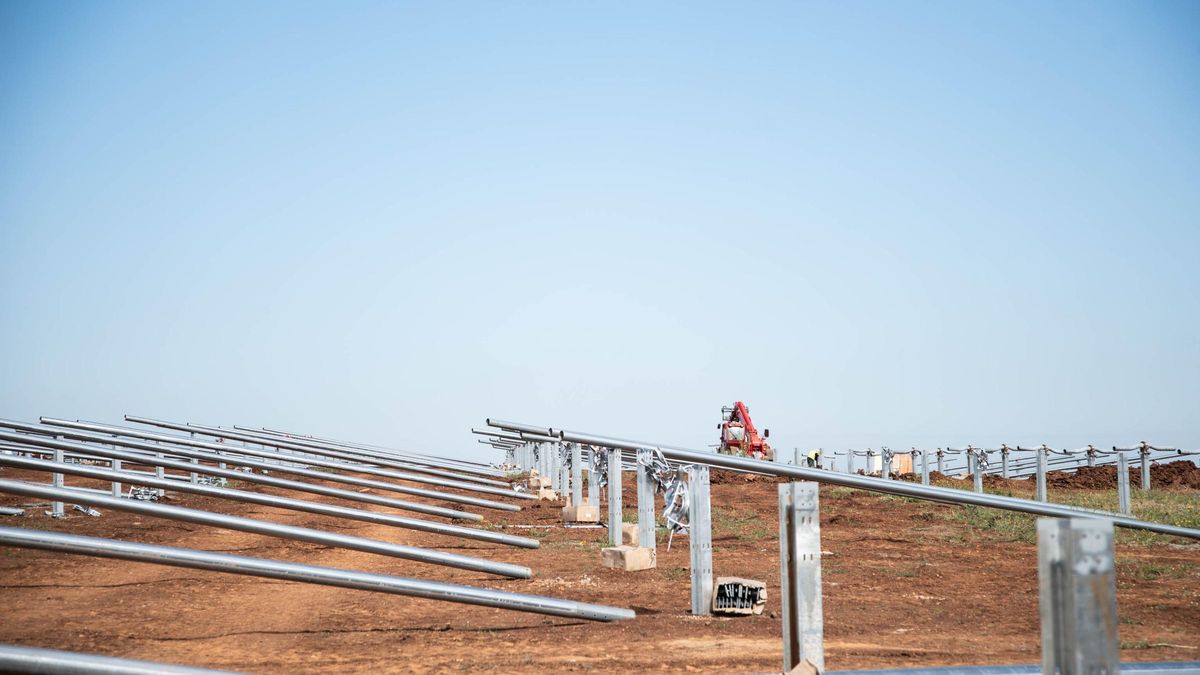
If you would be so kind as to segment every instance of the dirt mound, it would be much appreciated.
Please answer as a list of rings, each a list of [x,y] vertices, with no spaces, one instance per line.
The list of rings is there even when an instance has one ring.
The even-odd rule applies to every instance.
[[[738,484],[751,483],[763,481],[768,482],[775,481],[776,477],[742,473],[714,468],[710,470],[710,484]]]
[[[1082,489],[1111,489],[1117,486],[1117,468],[1112,465],[1093,467],[1081,467],[1073,473],[1062,471],[1052,471],[1047,473],[1047,486],[1057,488]],[[1200,489],[1200,467],[1187,460],[1182,460],[1169,463],[1151,466],[1151,488],[1177,488]],[[1134,466],[1129,469],[1130,485],[1134,487],[1140,485],[1140,467]]]

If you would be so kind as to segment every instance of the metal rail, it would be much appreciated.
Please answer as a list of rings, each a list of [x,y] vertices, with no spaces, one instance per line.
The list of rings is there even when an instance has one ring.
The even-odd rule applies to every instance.
[[[372,461],[366,458],[379,458],[403,462],[410,466],[409,470],[426,472],[435,475],[447,475],[463,480],[472,480],[487,484],[508,485],[499,479],[503,475],[491,468],[462,464],[457,460],[446,458],[435,459],[431,458],[412,457],[377,449],[358,448],[342,442],[316,439],[311,437],[301,437],[236,425],[231,425],[234,430],[259,436],[272,440],[280,440],[303,445],[311,444],[316,447],[332,449],[361,456],[358,461]],[[198,427],[202,425],[189,424]]]
[[[208,443],[161,434],[148,433],[100,424],[70,422],[42,417],[43,423],[63,428],[53,430],[60,436],[102,444],[119,445],[152,453],[168,451],[172,454],[220,463],[226,463],[335,482],[377,489],[503,511],[520,511],[519,506],[497,501],[407,486],[267,462],[222,454],[231,452],[262,457],[279,457],[276,453],[235,448],[216,443]],[[78,429],[112,429],[108,433],[187,446],[166,448],[147,442],[130,440]],[[0,419],[0,427],[43,433],[47,428]]]
[[[0,492],[88,505],[210,526],[372,553],[421,562],[515,578],[530,578],[532,574],[528,567],[376,540],[356,536],[325,532],[320,530],[194,509],[115,497],[84,491],[0,479]]]
[[[407,529],[524,548],[538,548],[540,544],[536,539],[505,534],[492,531],[373,512],[364,510],[284,497],[244,491],[223,487],[179,482],[127,471],[119,471],[26,458],[0,455],[0,465],[26,469],[75,475],[109,482],[128,483],[168,490],[210,496],[223,499],[392,526]]]
[[[381,446],[363,443],[355,443],[346,441],[290,432],[262,427],[261,432],[276,436],[291,439],[318,441],[357,450],[381,453],[385,456],[391,456],[402,457],[406,459],[426,461],[436,466],[445,465],[464,471],[477,473],[481,475],[501,477],[504,475],[492,464],[455,459],[421,453],[405,452]]]
[[[325,567],[194,550],[11,527],[0,527],[0,544],[19,547],[175,566],[318,584],[529,612],[576,619],[607,621],[635,618],[633,610],[468,586],[384,575],[345,569]]]
[[[236,453],[247,456],[295,462],[356,473],[362,473],[505,497],[530,498],[511,489],[501,489],[468,483],[393,471],[360,465],[354,465],[322,459],[300,458],[276,451],[200,441],[196,439],[96,423],[72,421],[43,417],[39,419],[43,424],[64,429],[89,431],[163,442],[221,453]],[[270,469],[375,488],[501,510],[519,510],[519,508],[505,503],[425,489],[340,475],[331,478],[329,474],[296,467],[272,464]],[[110,444],[115,442],[112,438],[94,434],[87,436],[71,435],[75,438]],[[204,459],[235,463],[232,458],[217,459],[209,456]],[[174,454],[190,456],[186,451],[171,449]],[[11,422],[0,420],[0,426],[10,426]],[[240,459],[236,463],[247,466],[251,465]],[[55,431],[61,435],[70,435],[60,430]]]
[[[0,648],[0,672],[17,674],[62,675],[234,675],[229,671],[222,671],[137,660],[66,651],[2,644]]]
[[[317,448],[290,441],[280,440],[272,440],[248,434],[205,426],[181,424],[129,415],[125,415],[125,420],[131,422],[191,433],[196,433],[231,440],[269,445],[279,448],[356,462],[364,462],[363,458],[347,452]],[[377,458],[371,458],[370,463],[380,466],[403,469],[410,469],[412,465],[400,461]],[[447,486],[450,481],[434,478],[419,476],[409,473],[403,479],[438,485]],[[453,487],[495,494],[495,491],[461,481],[455,481]],[[305,459],[307,463],[319,465],[315,460]],[[513,490],[509,489],[502,495],[508,496]],[[334,468],[345,468],[339,466],[334,462]]]
[[[39,436],[25,436],[9,432],[0,431],[0,439],[22,439],[22,442],[41,447],[69,450],[85,450],[91,454],[141,465],[181,469],[201,474],[210,475],[286,489],[399,509],[424,514],[462,520],[479,521],[483,519],[480,515],[437,506],[424,504],[326,486],[192,463],[149,456],[141,453],[91,446]],[[113,438],[114,443],[121,445],[132,444],[136,447],[158,447],[133,441],[123,442]]]
[[[645,449],[661,451],[666,458],[694,464],[702,464],[744,472],[751,472],[802,480],[806,480],[945,503],[989,507],[1060,518],[1083,517],[1109,519],[1117,526],[1200,540],[1200,530],[1145,521],[1120,515],[1002,496],[832,472],[709,452],[704,452],[629,440],[489,419],[488,425],[547,434],[566,441],[632,450]]]

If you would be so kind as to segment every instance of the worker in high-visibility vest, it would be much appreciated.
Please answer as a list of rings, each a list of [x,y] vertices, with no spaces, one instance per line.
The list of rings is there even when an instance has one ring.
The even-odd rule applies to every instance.
[[[806,460],[806,466],[815,468],[819,467],[820,457],[820,450],[818,449],[808,452]]]

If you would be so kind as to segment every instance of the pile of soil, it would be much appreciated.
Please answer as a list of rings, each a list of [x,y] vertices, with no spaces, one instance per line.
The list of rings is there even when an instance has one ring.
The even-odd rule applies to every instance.
[[[773,482],[777,480],[775,476],[768,476],[742,473],[726,470],[714,468],[710,470],[710,484],[739,484],[761,482]]]
[[[1084,489],[1108,489],[1115,488],[1117,483],[1117,468],[1111,465],[1092,467],[1081,467],[1074,472],[1052,471],[1047,473],[1047,486],[1057,488]],[[1177,488],[1200,489],[1200,467],[1187,460],[1181,460],[1165,464],[1151,465],[1151,488]],[[1131,487],[1140,485],[1140,467],[1134,466],[1128,469]],[[1031,476],[1030,480],[1036,479]]]

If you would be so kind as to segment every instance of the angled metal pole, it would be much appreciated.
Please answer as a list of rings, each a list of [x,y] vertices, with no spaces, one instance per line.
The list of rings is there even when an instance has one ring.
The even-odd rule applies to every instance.
[[[72,489],[58,488],[0,479],[0,492],[35,497],[55,499],[144,515],[228,529],[373,553],[422,562],[515,578],[529,578],[533,575],[527,567],[427,549],[278,523],[150,502],[120,498]]]
[[[823,616],[821,586],[821,558],[819,517],[819,484],[812,482],[795,482],[779,485],[781,600],[783,612],[783,673],[789,673],[804,660],[809,660],[822,673],[825,669],[823,645]]]
[[[412,502],[309,483],[289,480],[263,475],[201,465],[197,470],[201,473],[254,483],[348,500],[385,506],[430,515],[462,520],[483,520],[480,515],[437,506]],[[102,457],[121,459],[134,465],[155,465],[157,478],[163,480],[163,468],[189,469],[190,465],[183,461],[161,458],[161,452],[156,456],[112,449],[105,447],[93,447],[71,442],[56,440],[41,436],[26,436],[0,430],[0,439],[7,440],[19,439],[24,443],[35,446],[87,452]],[[140,445],[150,445],[132,441]]]
[[[42,417],[41,423],[56,427],[55,432],[68,437],[107,443],[118,442],[111,435],[168,443],[177,446],[170,451],[178,455],[191,456],[177,448],[184,447],[206,450],[210,453],[228,453],[234,452],[247,457],[256,457],[274,461],[271,468],[292,473],[298,473],[307,469],[285,465],[281,461],[284,454],[276,450],[259,449],[195,440],[191,438],[95,423],[79,422]],[[321,459],[309,459],[304,462],[310,466],[329,468],[352,473],[359,473],[487,494],[522,499],[532,498],[508,488],[501,488],[411,473],[392,471],[371,466]],[[423,496],[459,501],[437,491],[425,490]],[[0,426],[28,429],[30,425],[0,420]],[[365,479],[346,480],[346,476],[330,477],[329,473],[322,473],[326,479],[347,482],[361,481]],[[245,465],[244,458],[222,457],[224,461]],[[400,492],[407,494],[421,494],[413,491],[419,488],[404,487]],[[371,485],[359,482],[359,485],[389,489],[386,483]],[[216,461],[210,454],[200,458]]]
[[[635,618],[632,610],[461,585],[421,580],[350,570],[178,548],[10,527],[0,527],[0,544],[12,546],[223,572],[409,596],[521,611],[578,619],[605,621]]]
[[[286,466],[261,459],[257,460],[218,454],[217,451],[227,452],[231,449],[223,445],[155,434],[134,434],[134,438],[155,437],[150,439],[177,445],[168,449],[172,454],[215,462],[222,462],[322,480],[378,489],[498,510],[519,511],[520,507],[512,504],[462,495],[337,474],[310,469]],[[101,433],[77,430],[73,428],[55,429],[61,436],[98,443],[114,444],[151,452],[161,452],[164,448],[147,442],[107,436]],[[0,419],[0,427],[24,430],[40,430],[37,426]],[[275,453],[238,448],[239,452],[246,455],[270,458],[275,457]],[[478,486],[484,491],[491,490],[483,486]]]
[[[22,457],[0,455],[0,465],[39,471],[56,471],[120,484],[116,481],[173,491],[203,495],[223,499],[380,524],[466,539],[526,548],[539,548],[539,542],[535,539],[504,534],[498,532],[405,517],[267,494],[243,491],[230,488],[165,480],[139,473],[115,471],[80,465],[60,465],[53,462]]]
[[[0,648],[0,672],[13,674],[22,673],[47,675],[237,675],[229,672],[146,661],[112,657],[93,654],[2,644]]]
[[[471,472],[481,475],[502,476],[501,472],[491,464],[413,452],[406,452],[371,444],[351,442],[309,435],[297,434],[263,427],[253,431],[276,437],[292,440],[299,440],[321,442],[360,451],[370,451],[385,456],[391,456],[414,462],[423,462],[430,466],[442,466],[465,472]]]

